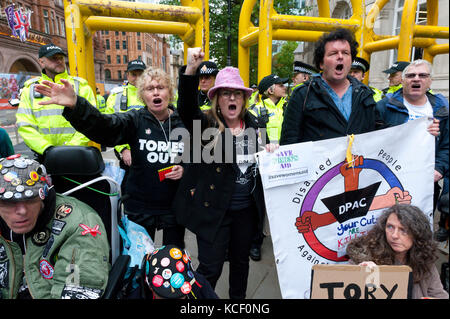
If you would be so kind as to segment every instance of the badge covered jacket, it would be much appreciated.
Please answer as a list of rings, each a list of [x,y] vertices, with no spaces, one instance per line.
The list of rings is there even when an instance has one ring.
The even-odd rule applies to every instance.
[[[104,226],[98,214],[86,204],[72,197],[60,195],[56,195],[56,203],[54,211],[44,230],[24,236],[25,253],[22,257],[22,251],[18,243],[11,241],[8,233],[0,233],[0,299],[17,299],[19,288],[26,284],[33,299],[96,299],[101,297],[106,287],[110,268],[109,259],[109,247],[107,234]]]

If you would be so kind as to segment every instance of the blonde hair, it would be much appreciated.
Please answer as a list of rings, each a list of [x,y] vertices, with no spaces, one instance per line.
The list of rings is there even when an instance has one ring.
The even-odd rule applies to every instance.
[[[136,85],[138,91],[138,95],[141,100],[144,101],[143,96],[144,91],[147,83],[149,81],[155,80],[162,84],[166,85],[169,91],[170,98],[169,102],[173,102],[174,92],[174,85],[170,77],[164,70],[157,68],[147,67],[142,74],[138,79]]]

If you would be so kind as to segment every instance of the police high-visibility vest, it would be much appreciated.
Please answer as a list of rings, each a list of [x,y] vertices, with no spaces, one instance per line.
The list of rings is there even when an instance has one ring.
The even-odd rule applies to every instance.
[[[380,90],[376,88],[370,86],[370,87],[374,93],[373,96],[374,101],[376,102],[380,101],[383,97],[383,92]]]
[[[145,104],[138,96],[138,91],[136,87],[129,83],[126,86],[113,89],[113,90],[107,100],[105,114],[121,113],[129,111],[133,109],[139,109],[147,106]],[[120,154],[125,148],[130,149],[130,145],[126,144],[115,146],[115,150]]]
[[[40,105],[37,103],[51,99],[41,95],[34,90],[35,85],[45,80],[56,83],[61,84],[61,79],[67,80],[71,83],[75,90],[77,95],[81,96],[88,100],[92,105],[96,106],[96,99],[94,93],[86,80],[78,77],[71,76],[66,71],[56,75],[54,81],[42,72],[41,77],[33,78],[25,82],[24,88],[21,94],[20,103],[16,115],[16,124],[18,128],[18,132],[28,147],[37,153],[42,155],[47,148],[51,146],[70,145],[78,145],[87,146],[89,143],[89,139],[81,133],[76,131],[62,115],[64,108],[63,106],[54,104],[46,105]]]
[[[263,100],[259,103],[253,105],[249,107],[249,111],[254,115],[260,118],[264,113],[260,111],[265,110],[267,113],[268,118],[268,122],[266,123],[267,133],[269,138],[272,143],[276,143],[279,141],[281,134],[281,130],[283,119],[283,107],[286,102],[286,98],[281,98],[277,104],[275,105],[273,101],[269,98]]]
[[[106,102],[103,96],[101,95],[97,95],[96,97],[97,103],[97,107],[100,112],[103,113],[106,111]]]

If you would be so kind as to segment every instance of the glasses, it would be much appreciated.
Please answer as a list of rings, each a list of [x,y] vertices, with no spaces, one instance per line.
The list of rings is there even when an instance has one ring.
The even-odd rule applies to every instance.
[[[161,91],[165,89],[167,87],[163,85],[159,85],[157,86],[149,86],[144,89],[147,91],[154,91],[156,89],[159,91]]]
[[[230,90],[223,90],[218,94],[223,97],[229,99],[233,94],[236,99],[244,98],[244,92],[239,90],[232,91]]]
[[[417,77],[415,76],[419,76],[420,79],[426,79],[431,75],[428,73],[406,73],[405,76],[405,78],[409,79],[413,79]]]

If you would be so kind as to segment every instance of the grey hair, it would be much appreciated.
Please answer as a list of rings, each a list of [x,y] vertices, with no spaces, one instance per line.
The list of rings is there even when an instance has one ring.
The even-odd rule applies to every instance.
[[[413,66],[415,67],[421,65],[426,65],[428,69],[431,79],[432,77],[432,64],[428,61],[423,59],[419,59],[412,62],[403,70],[402,75],[402,80],[404,80],[406,75],[411,67]]]

